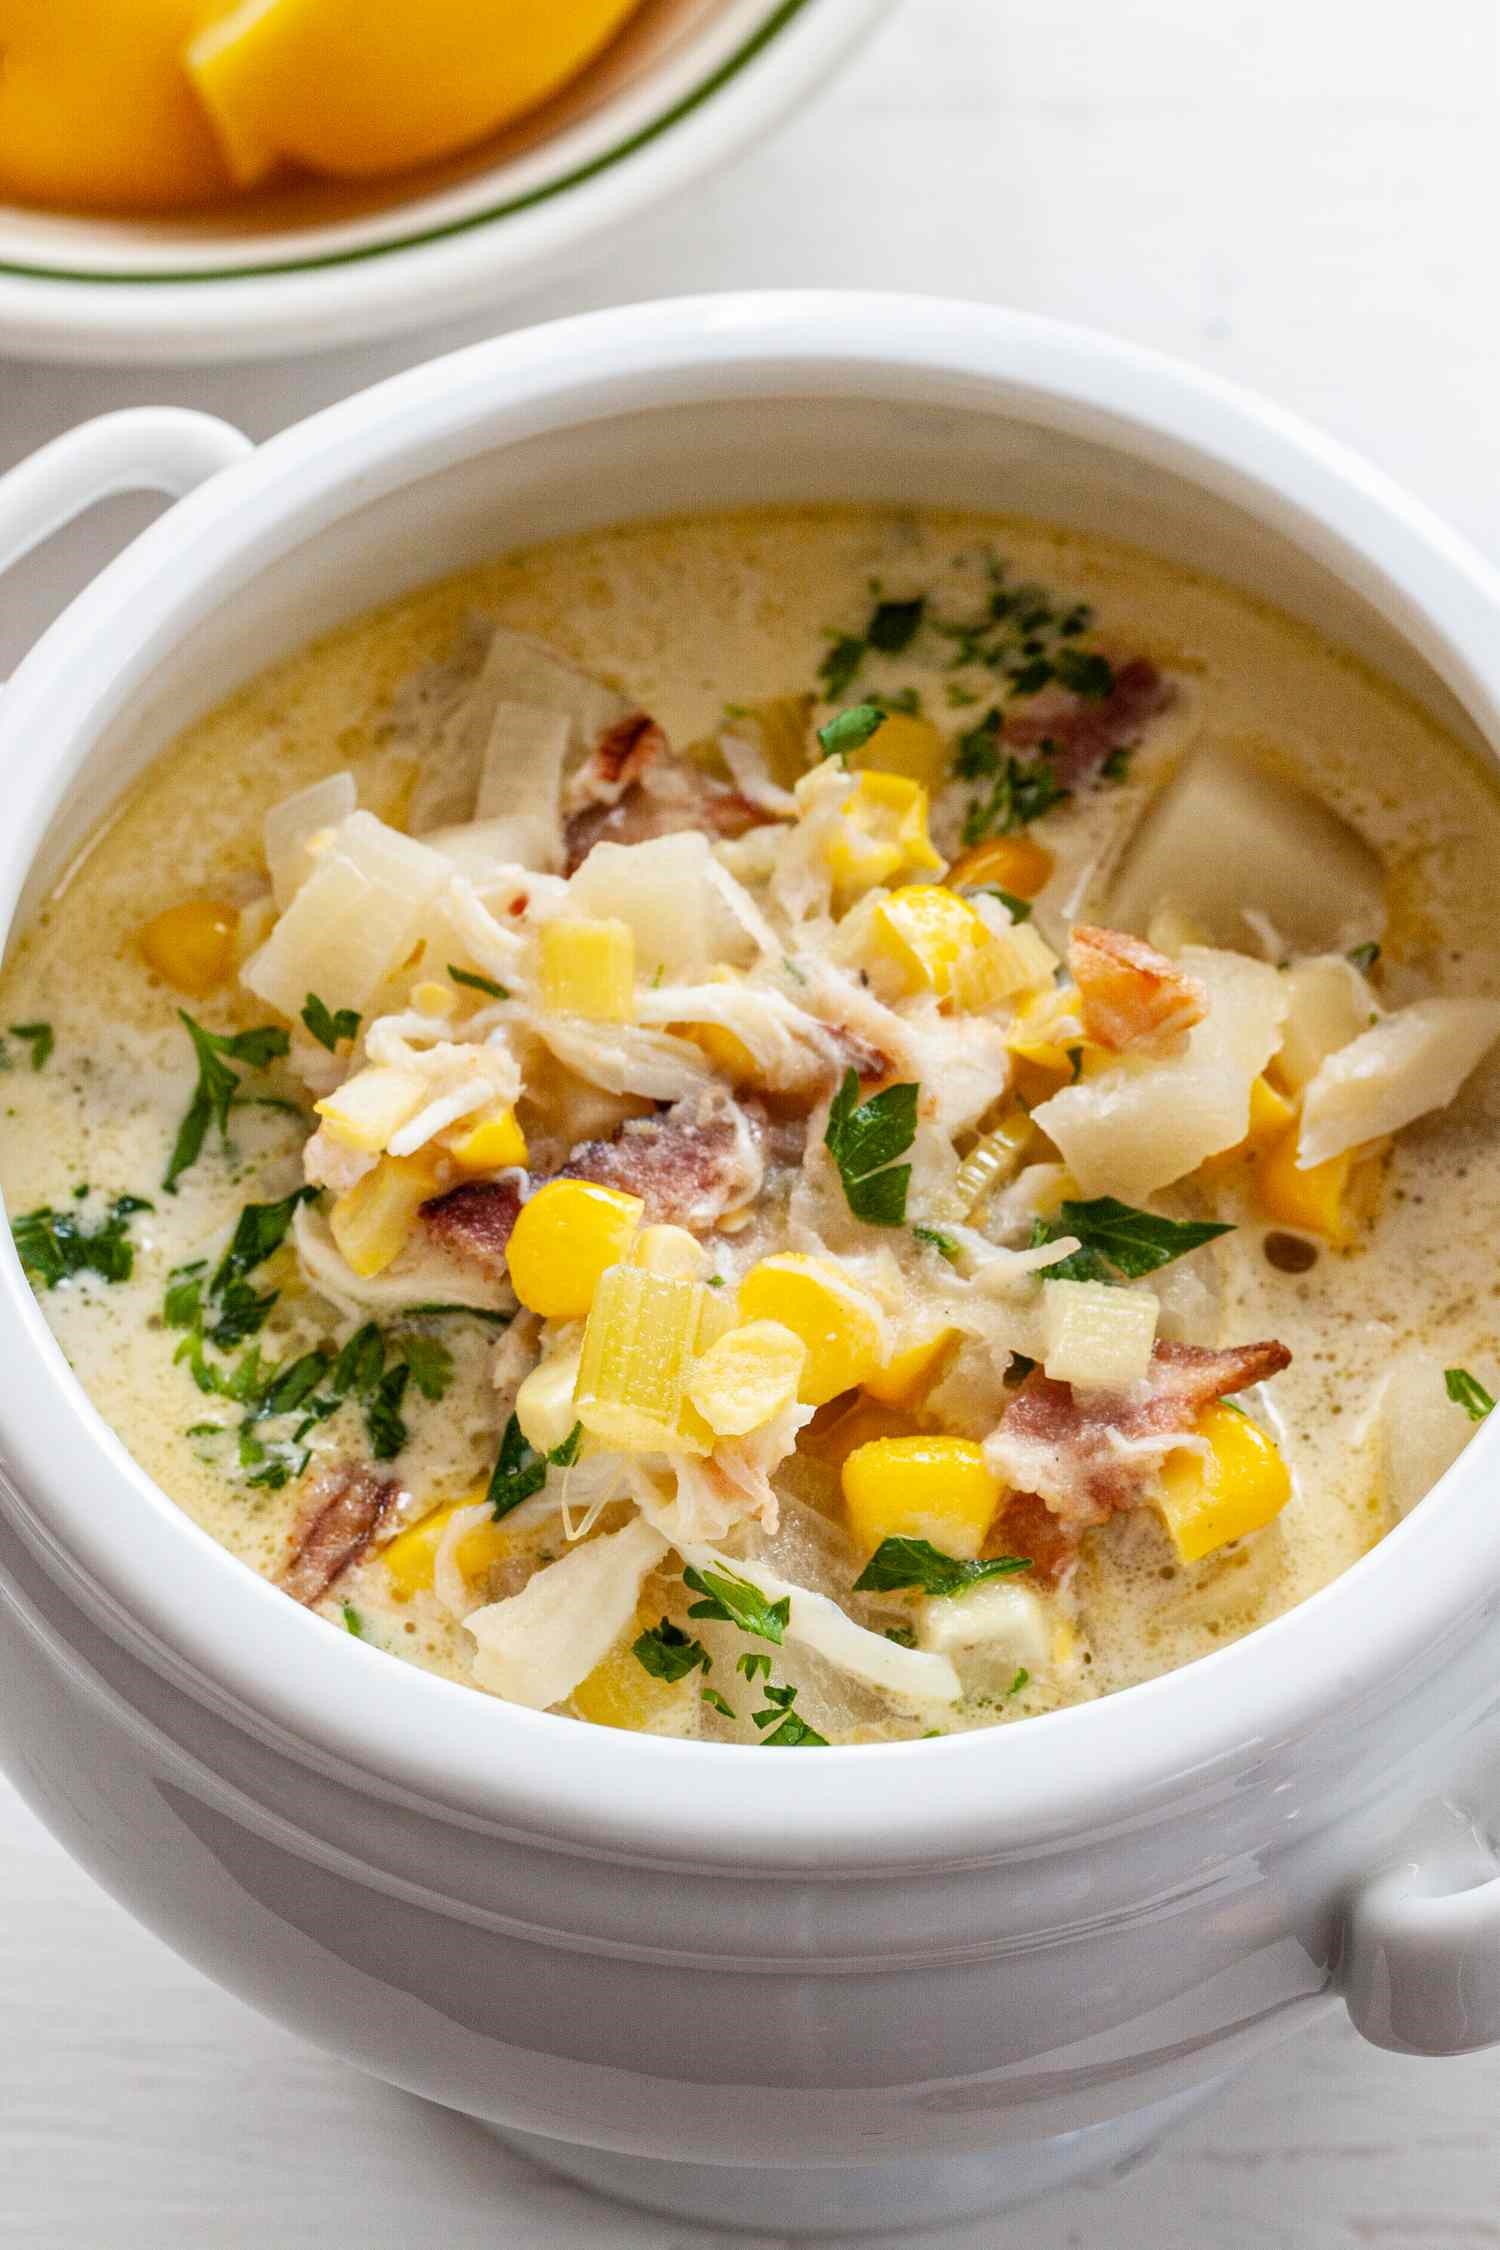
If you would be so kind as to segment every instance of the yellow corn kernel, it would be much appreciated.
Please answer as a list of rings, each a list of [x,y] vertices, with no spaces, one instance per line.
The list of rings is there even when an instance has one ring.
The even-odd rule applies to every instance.
[[[690,1681],[666,1682],[649,1673],[632,1652],[635,1639],[656,1621],[641,1611],[626,1635],[573,1690],[570,1703],[580,1717],[593,1723],[630,1731],[643,1731],[695,1692]]]
[[[985,948],[990,933],[976,910],[945,885],[910,885],[896,890],[875,909],[870,928],[872,951],[903,992],[932,991],[943,997],[950,993],[959,964]]]
[[[706,1278],[711,1262],[705,1249],[689,1231],[681,1226],[663,1224],[644,1227],[637,1237],[630,1253],[630,1263],[662,1278],[687,1281],[700,1281]]]
[[[427,1015],[445,1019],[454,1013],[458,1005],[458,996],[451,986],[439,980],[426,979],[419,982],[413,987],[410,997],[413,1007]]]
[[[557,1353],[541,1362],[522,1381],[515,1395],[514,1410],[523,1436],[538,1453],[549,1453],[565,1443],[578,1419],[573,1399],[581,1360],[578,1350]]]
[[[586,1180],[556,1180],[542,1187],[522,1208],[506,1250],[511,1282],[522,1305],[548,1319],[573,1320],[587,1316],[603,1273],[627,1256],[645,1206],[640,1198]]]
[[[634,1018],[635,936],[630,924],[620,920],[559,919],[545,925],[541,937],[541,982],[543,1005],[549,1010],[601,1022],[627,1022]]]
[[[380,1554],[397,1596],[406,1599],[433,1587],[435,1559],[454,1514],[483,1497],[483,1491],[439,1507],[398,1535]],[[460,1572],[467,1580],[479,1580],[510,1551],[503,1527],[492,1521],[476,1525],[458,1542],[455,1559]]]
[[[869,1553],[890,1537],[923,1538],[950,1554],[969,1559],[977,1556],[998,1506],[1002,1489],[977,1443],[944,1435],[878,1439],[851,1452],[842,1469],[842,1486],[850,1535],[859,1553]]]
[[[864,1389],[872,1399],[895,1406],[910,1407],[918,1405],[941,1377],[960,1340],[958,1330],[943,1325],[899,1348],[881,1367],[865,1379]]]
[[[331,1139],[360,1153],[377,1154],[386,1148],[391,1137],[417,1113],[429,1096],[430,1083],[421,1073],[396,1066],[373,1066],[357,1071],[333,1093],[313,1105]]]
[[[739,1437],[762,1427],[796,1400],[806,1357],[805,1345],[790,1329],[775,1321],[760,1320],[733,1327],[718,1338],[693,1364],[686,1386],[688,1400],[717,1437]]]
[[[695,1044],[711,1064],[736,1086],[751,1082],[758,1076],[759,1068],[756,1059],[746,1044],[735,1034],[718,1023],[677,1023],[670,1027],[673,1032]]]
[[[891,712],[857,757],[862,767],[903,777],[921,784],[929,792],[941,787],[947,776],[950,755],[942,734],[932,721],[909,713]]]
[[[466,1173],[484,1173],[525,1166],[528,1155],[527,1142],[512,1105],[504,1105],[482,1113],[478,1118],[457,1128],[451,1144],[451,1153],[456,1164]]]
[[[1262,1528],[1276,1517],[1289,1499],[1292,1487],[1288,1468],[1272,1437],[1250,1418],[1223,1401],[1212,1404],[1196,1423],[1195,1435],[1207,1443],[1207,1453],[1178,1448],[1167,1456],[1160,1475],[1159,1507],[1179,1560],[1192,1563],[1231,1541]]]
[[[976,1011],[1040,988],[1050,994],[1059,963],[1056,955],[1030,923],[1018,923],[999,933],[986,933],[985,942],[960,959],[954,970],[951,989],[954,1002],[962,1009]]]
[[[1040,991],[1019,1004],[1014,1020],[1006,1034],[1006,1046],[1019,1057],[1050,1069],[1061,1068],[1072,1078],[1071,1051],[1084,1043],[1075,990],[1059,988]]]
[[[1262,1153],[1270,1144],[1285,1135],[1297,1116],[1296,1104],[1289,1100],[1263,1075],[1258,1075],[1252,1083],[1248,1127],[1245,1137],[1231,1148],[1205,1160],[1199,1168],[1200,1174],[1212,1177],[1230,1169],[1248,1157]]]
[[[660,1277],[633,1266],[616,1263],[599,1280],[585,1331],[575,1397],[577,1416],[585,1431],[611,1447],[634,1452],[670,1451],[707,1453],[713,1437],[685,1400],[685,1382],[696,1351],[706,1289],[703,1284]]]
[[[953,887],[993,885],[1023,899],[1034,899],[1049,881],[1055,865],[1054,855],[1027,835],[1000,837],[965,851],[949,870],[948,880]]]
[[[1348,1243],[1356,1229],[1348,1204],[1348,1192],[1354,1161],[1354,1151],[1346,1151],[1318,1165],[1300,1170],[1295,1162],[1299,1128],[1295,1125],[1262,1149],[1255,1167],[1255,1192],[1260,1209],[1268,1219],[1293,1230],[1316,1234],[1336,1245]]]
[[[410,1157],[382,1157],[374,1168],[335,1200],[328,1219],[335,1244],[352,1271],[367,1279],[385,1270],[405,1247],[421,1204],[437,1191],[439,1180],[436,1156],[426,1149]]]
[[[928,800],[926,791],[917,783],[898,774],[869,771],[861,774],[838,829],[828,845],[828,861],[834,878],[835,904],[841,912],[865,891],[903,872],[941,871],[945,863],[934,849],[927,832]]]
[[[780,1322],[804,1343],[806,1359],[797,1394],[802,1403],[816,1406],[864,1382],[878,1369],[884,1356],[883,1321],[873,1300],[844,1276],[834,1261],[801,1253],[777,1253],[758,1262],[743,1278],[737,1298],[741,1320]]]
[[[955,1178],[952,1193],[954,1214],[965,1221],[975,1215],[991,1193],[1014,1177],[1038,1133],[1028,1112],[1017,1105],[967,1154]]]
[[[225,981],[236,962],[237,907],[220,901],[194,898],[165,909],[146,923],[138,933],[138,942],[148,965],[179,991],[200,999]]]

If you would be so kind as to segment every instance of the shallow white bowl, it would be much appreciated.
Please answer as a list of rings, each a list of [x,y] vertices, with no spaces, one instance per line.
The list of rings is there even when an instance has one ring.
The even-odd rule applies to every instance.
[[[1014,2198],[1136,2148],[1259,2049],[1343,1996],[1372,2039],[1434,2054],[1500,2040],[1500,1880],[1476,1822],[1500,1797],[1486,1771],[1500,1695],[1498,1431],[1482,1432],[1441,1486],[1374,1552],[1304,1607],[1197,1665],[1112,1699],[986,1734],[787,1758],[621,1735],[506,1706],[390,1661],[297,1608],[188,1524],[135,1466],[68,1373],[8,1248],[0,1265],[0,1754],[44,1820],[144,1920],[237,1992],[373,2071],[547,2145],[556,2164],[671,2208],[780,2226],[899,2224]],[[26,911],[157,747],[250,672],[341,617],[499,548],[630,515],[759,500],[861,498],[1013,509],[1130,537],[1277,601],[1385,668],[1476,746],[1500,742],[1500,587],[1480,562],[1372,469],[1222,385],[1107,341],[996,311],[907,298],[717,298],[599,314],[471,349],[361,394],[254,451],[223,425],[169,412],[108,417],[0,482],[0,561],[105,489],[200,485],[103,573],[31,653],[0,701],[9,815],[0,844],[0,918]]]
[[[266,192],[200,215],[138,220],[49,212],[0,203],[0,355],[91,362],[201,363],[331,348],[479,312],[581,260],[650,209],[731,159],[826,82],[893,0],[641,0],[640,12],[596,62],[544,108],[462,156],[399,178],[360,186],[318,181]]]

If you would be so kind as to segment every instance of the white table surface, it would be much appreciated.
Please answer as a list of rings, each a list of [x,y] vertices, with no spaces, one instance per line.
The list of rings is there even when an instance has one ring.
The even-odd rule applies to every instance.
[[[849,74],[769,145],[611,255],[607,266],[509,309],[508,321],[633,298],[736,285],[890,286],[988,298],[1096,324],[1251,383],[1364,448],[1500,558],[1500,35],[1492,0],[1150,0],[908,0]],[[361,2079],[245,2011],[139,1930],[80,1874],[0,1782],[0,2245],[16,2250],[320,2250],[327,2241],[383,2250],[716,2250],[735,2239],[615,2210],[530,2170],[465,2123]],[[1332,2021],[1269,2059],[1144,2169],[1024,2214],[927,2239],[965,2250],[1477,2250],[1500,2243],[1500,2055],[1434,2065],[1377,2055]],[[0,365],[0,466],[79,418],[123,402],[175,400],[212,408],[259,435],[424,353],[477,335],[500,321],[296,365],[119,374]],[[123,501],[50,545],[0,597],[0,673],[146,509]]]

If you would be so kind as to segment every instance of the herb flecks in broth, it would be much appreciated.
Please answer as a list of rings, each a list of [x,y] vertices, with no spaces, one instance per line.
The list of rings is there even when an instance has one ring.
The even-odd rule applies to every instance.
[[[1490,1407],[1483,1289],[1459,1290],[1452,1262],[1500,1224],[1493,1069],[1500,953],[1489,900],[1500,813],[1459,752],[1362,673],[1270,613],[1127,552],[1028,527],[828,511],[593,534],[431,591],[321,645],[201,724],[92,848],[89,881],[52,901],[8,968],[11,1056],[0,1157],[28,1270],[78,1372],[149,1470],[228,1545],[341,1630],[499,1695],[608,1725],[782,1748],[919,1736],[1018,1719],[1184,1662],[1311,1592],[1422,1493]],[[72,1199],[71,1182],[155,1179],[172,1190],[138,1226],[134,1200]],[[1421,904],[1384,911],[1383,877],[1422,866]],[[143,945],[173,915],[214,949]]]

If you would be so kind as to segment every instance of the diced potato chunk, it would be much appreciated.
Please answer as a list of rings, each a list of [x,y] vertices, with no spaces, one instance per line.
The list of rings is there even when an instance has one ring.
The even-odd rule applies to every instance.
[[[294,1020],[312,991],[333,1011],[347,1007],[362,1012],[375,992],[412,949],[431,901],[452,872],[442,855],[386,827],[370,813],[356,812],[343,823],[261,948],[245,965],[241,976],[247,988],[289,1020]]]
[[[387,1147],[392,1136],[419,1111],[427,1098],[429,1081],[419,1072],[395,1066],[371,1066],[356,1073],[333,1093],[313,1105],[331,1139],[362,1153],[379,1153]]]
[[[710,870],[710,844],[703,834],[686,831],[632,845],[597,844],[569,883],[570,906],[581,916],[626,922],[634,932],[638,974],[648,983],[659,974],[673,982],[688,972],[720,964],[745,965],[753,957],[754,945],[730,909]]]
[[[263,832],[265,854],[277,910],[284,912],[316,863],[309,845],[335,829],[357,809],[357,788],[350,772],[338,772],[293,794],[271,808],[265,817]]]
[[[1031,1588],[1005,1579],[979,1584],[956,1598],[928,1598],[917,1606],[916,1638],[919,1647],[950,1655],[981,1649],[1036,1676],[1050,1667],[1054,1634],[1043,1602]]]
[[[1149,1292],[1121,1288],[1098,1282],[1058,1280],[1043,1283],[1043,1365],[1051,1379],[1086,1388],[1120,1388],[1142,1380],[1149,1371],[1159,1309],[1157,1299]]]
[[[1289,1005],[1282,1031],[1282,1042],[1271,1066],[1278,1081],[1293,1094],[1300,1093],[1327,1057],[1367,1030],[1375,1010],[1373,996],[1359,970],[1341,954],[1299,961],[1285,974]]]
[[[1085,1197],[1109,1193],[1134,1203],[1181,1178],[1209,1157],[1243,1142],[1249,1127],[1252,1086],[1278,1045],[1287,999],[1284,979],[1273,968],[1234,953],[1188,947],[1181,953],[1182,964],[1205,989],[1209,1003],[1207,1016],[1189,1032],[1184,1052],[1163,1059],[1127,1056],[1054,1094],[1034,1111],[1035,1122],[1058,1146]]]
[[[1120,862],[1111,891],[1108,918],[1113,925],[1145,935],[1154,913],[1167,902],[1197,923],[1221,947],[1242,948],[1265,918],[1288,947],[1305,954],[1340,949],[1369,938],[1384,927],[1383,872],[1379,857],[1347,823],[1307,790],[1234,745],[1216,744],[1192,753],[1148,807]]]
[[[1417,1117],[1449,1104],[1500,1033],[1500,1000],[1432,998],[1394,1012],[1328,1057],[1306,1087],[1296,1161],[1303,1169],[1320,1164],[1357,1145],[1396,1132]]]
[[[580,1362],[579,1350],[556,1352],[539,1363],[521,1382],[515,1397],[514,1410],[523,1436],[536,1451],[546,1454],[561,1446],[568,1438],[578,1419],[574,1397]]]
[[[1209,1407],[1198,1421],[1194,1435],[1205,1443],[1206,1451],[1179,1449],[1168,1454],[1161,1470],[1159,1506],[1178,1557],[1192,1563],[1223,1545],[1261,1529],[1278,1515],[1292,1494],[1291,1476],[1275,1441],[1260,1425],[1222,1400]]]
[[[541,933],[541,983],[543,1003],[547,1009],[599,1022],[628,1022],[634,1018],[635,935],[630,926],[620,919],[601,920],[568,917],[549,922]]]

